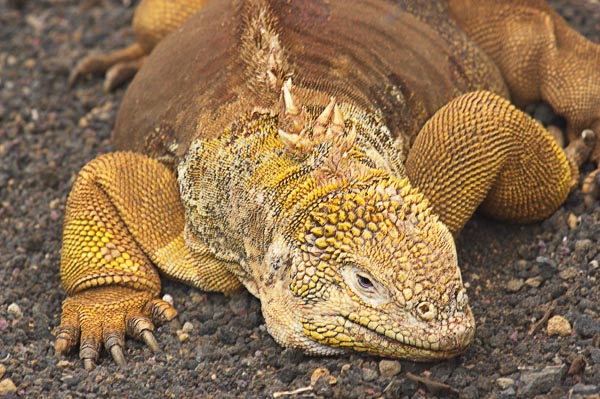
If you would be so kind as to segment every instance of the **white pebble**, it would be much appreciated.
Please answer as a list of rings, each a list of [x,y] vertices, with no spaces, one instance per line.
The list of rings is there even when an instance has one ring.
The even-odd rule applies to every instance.
[[[19,306],[15,303],[11,303],[8,307],[7,310],[8,314],[12,316],[13,316],[13,318],[18,320],[22,318],[23,316],[23,314]]]
[[[174,306],[174,301],[172,296],[168,294],[165,294],[162,298],[162,300],[168,303],[172,306]]]

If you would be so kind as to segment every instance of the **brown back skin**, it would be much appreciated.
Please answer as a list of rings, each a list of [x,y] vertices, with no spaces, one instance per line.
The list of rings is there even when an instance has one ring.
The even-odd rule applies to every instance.
[[[182,156],[195,138],[219,136],[240,114],[256,109],[272,109],[278,105],[279,90],[271,90],[257,77],[262,71],[254,59],[259,47],[255,41],[241,38],[250,31],[257,9],[266,9],[282,46],[286,65],[282,68],[283,78],[292,76],[301,103],[321,107],[326,105],[332,94],[342,101],[348,101],[373,114],[379,111],[395,139],[398,135],[406,148],[425,121],[440,107],[459,94],[484,88],[508,98],[508,92],[495,65],[451,20],[445,2],[435,1],[415,5],[405,1],[364,0],[360,1],[303,1],[281,2],[224,0],[209,2],[202,10],[187,20],[182,27],[161,41],[129,87],[118,115],[113,138],[117,149],[139,151],[155,157],[165,155],[167,144],[177,142],[176,155]]]

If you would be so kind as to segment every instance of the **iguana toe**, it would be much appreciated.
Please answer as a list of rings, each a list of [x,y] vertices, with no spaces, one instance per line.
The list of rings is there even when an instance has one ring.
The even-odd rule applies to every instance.
[[[600,119],[593,122],[590,129],[585,130],[584,132],[593,133],[595,140],[596,138],[595,144],[589,144],[593,149],[589,158],[590,161],[596,164],[597,169],[593,171],[585,177],[582,186],[582,190],[584,197],[584,201],[588,206],[594,203],[600,196],[600,144],[597,139],[600,135]]]
[[[79,341],[79,329],[74,327],[69,326],[61,327],[56,330],[56,337],[54,346],[56,355],[60,356],[69,352],[74,347],[75,343]]]
[[[584,195],[584,201],[588,206],[592,204],[599,198],[600,194],[600,169],[597,169],[592,172],[584,179],[582,187],[582,191]]]
[[[159,299],[155,299],[148,303],[147,308],[147,313],[151,318],[155,322],[159,323],[163,323],[172,320],[177,314],[177,312],[171,304],[163,300]]]
[[[113,52],[105,54],[93,54],[81,59],[73,69],[69,77],[69,87],[72,87],[83,76],[106,74],[104,86],[105,91],[110,91],[122,83],[133,77],[145,59],[145,51],[136,43],[126,48],[117,50]]]
[[[168,303],[162,300],[157,299],[148,304],[146,312],[128,316],[128,334],[136,338],[141,340],[154,352],[160,351],[160,347],[153,333],[154,331],[154,324],[152,320],[156,323],[159,324],[172,320],[177,315],[177,311]],[[144,316],[148,313],[149,317]]]
[[[143,64],[145,57],[131,61],[118,63],[112,66],[106,71],[104,85],[103,83],[103,88],[106,93],[109,93],[122,84],[132,79],[139,69]]]
[[[75,67],[71,71],[68,82],[70,88],[74,86],[81,77],[97,74],[101,74],[105,72],[108,66],[103,61],[103,57],[100,55],[89,55],[79,61]]]
[[[565,149],[565,153],[569,159],[573,162],[579,167],[588,160],[591,154],[593,149],[596,142],[596,133],[591,129],[584,129],[578,138],[570,143]]]
[[[85,369],[89,371],[94,368],[101,349],[101,334],[100,332],[101,328],[100,323],[93,322],[93,326],[91,325],[87,327],[83,326],[82,327],[79,357],[83,361]]]

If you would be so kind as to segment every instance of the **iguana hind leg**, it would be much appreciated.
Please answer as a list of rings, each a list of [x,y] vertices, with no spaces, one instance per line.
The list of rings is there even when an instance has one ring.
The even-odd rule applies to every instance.
[[[134,76],[136,71],[140,68],[146,57],[159,42],[169,33],[177,28],[191,15],[197,11],[205,4],[207,0],[143,0],[138,6],[134,14],[133,27],[136,38],[136,43],[124,49],[120,49],[107,54],[90,55],[82,59],[73,69],[69,78],[69,84],[73,85],[81,76],[106,73],[104,85],[105,91],[109,92],[122,83]]]
[[[406,165],[410,181],[428,197],[437,213],[455,236],[477,208],[495,218],[517,222],[530,222],[546,218],[562,204],[577,181],[578,167],[575,159],[569,159],[543,127],[505,99],[484,90],[463,95],[451,101],[430,118],[419,133],[409,153]]]
[[[159,162],[140,154],[118,152],[98,157],[83,168],[79,174],[68,200],[64,227],[61,266],[61,279],[68,296],[64,303],[61,323],[56,332],[55,350],[59,353],[66,352],[80,342],[80,354],[86,368],[91,368],[98,357],[102,343],[120,365],[124,365],[123,347],[125,333],[144,340],[153,350],[158,348],[152,333],[155,323],[172,319],[177,313],[172,306],[158,298],[160,291],[160,280],[154,264],[168,276],[208,290],[230,292],[242,287],[230,270],[231,265],[216,259],[208,251],[190,252],[183,239],[184,216],[175,176]]]
[[[569,27],[545,0],[451,0],[449,4],[454,18],[467,33],[494,61],[499,68],[510,91],[512,101],[520,107],[542,100],[551,105],[555,112],[567,120],[567,135],[569,142],[582,141],[581,134],[584,129],[593,129],[596,136],[600,136],[600,46],[590,41]],[[582,188],[588,197],[593,191],[599,191],[600,175],[597,169],[586,181]],[[600,140],[589,158],[600,165]]]

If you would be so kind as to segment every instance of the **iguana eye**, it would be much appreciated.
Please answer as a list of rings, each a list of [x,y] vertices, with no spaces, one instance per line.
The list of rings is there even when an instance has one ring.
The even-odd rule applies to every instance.
[[[366,290],[371,290],[375,287],[374,286],[372,282],[369,278],[362,274],[357,274],[357,281],[360,287]]]
[[[388,302],[391,300],[389,295],[387,289],[365,270],[355,265],[348,265],[342,268],[342,274],[346,283],[350,289],[364,301],[374,306],[377,306]]]

